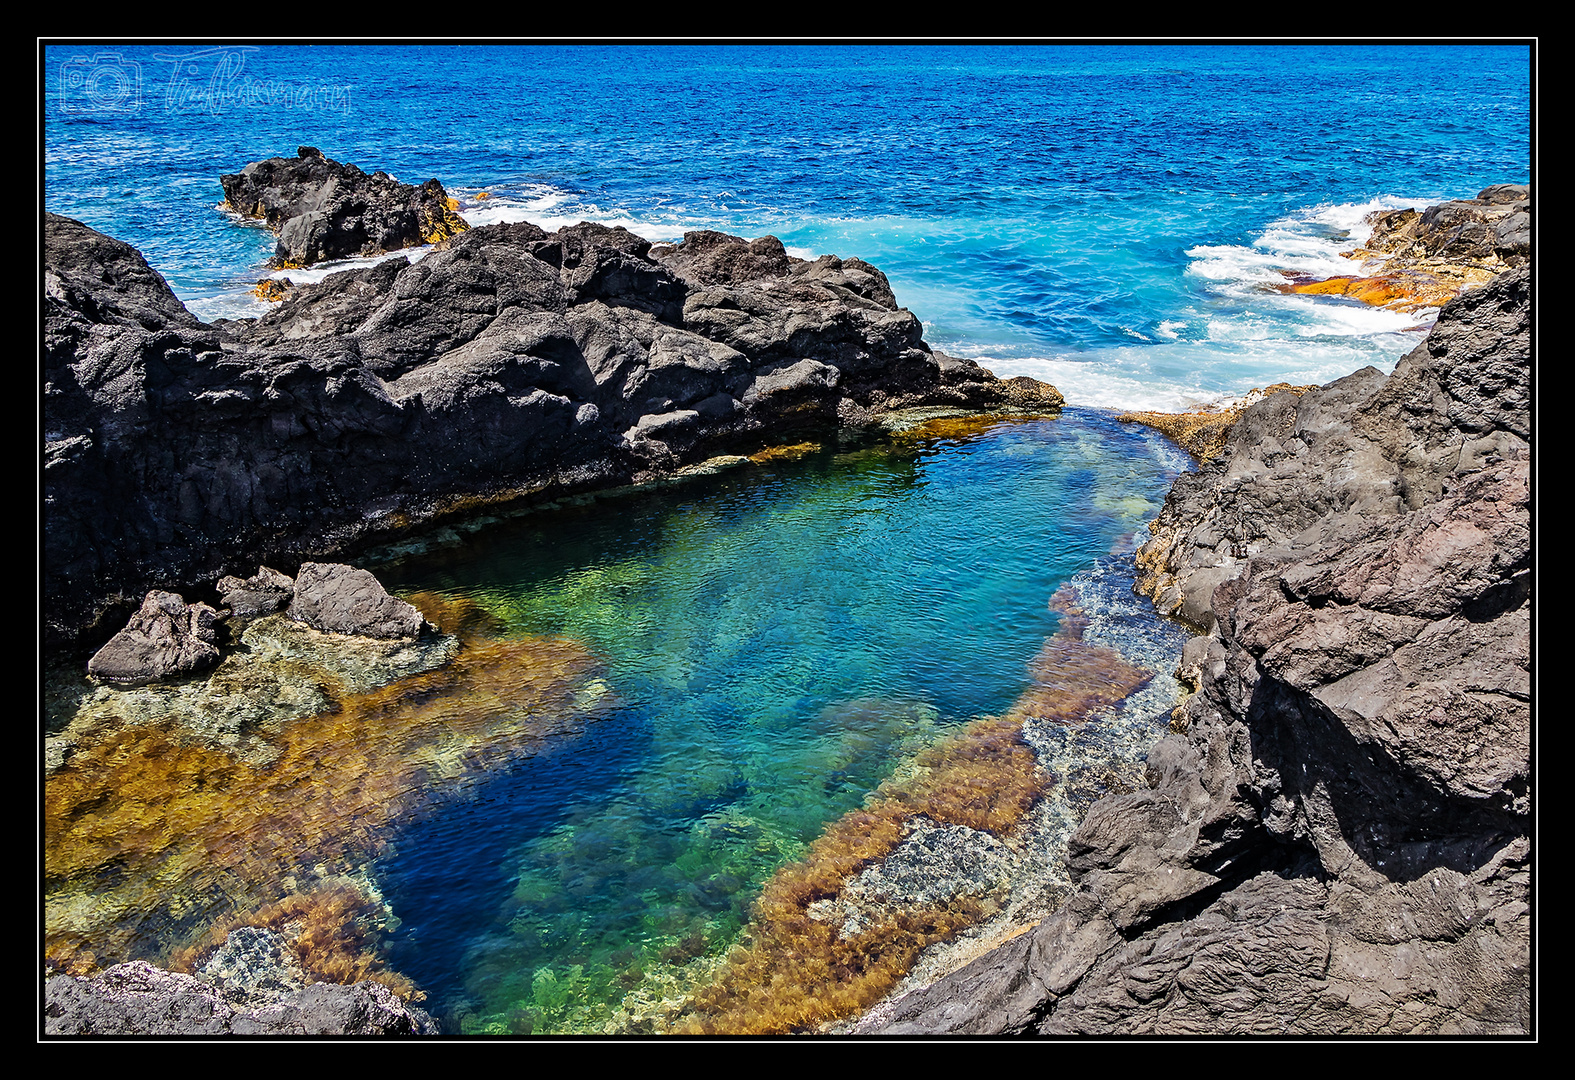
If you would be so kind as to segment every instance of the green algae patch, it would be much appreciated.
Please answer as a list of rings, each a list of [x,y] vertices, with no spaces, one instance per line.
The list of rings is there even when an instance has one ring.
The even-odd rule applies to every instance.
[[[97,959],[160,958],[216,922],[281,901],[302,883],[351,872],[387,848],[392,829],[441,798],[462,794],[472,777],[531,755],[607,714],[613,703],[598,662],[581,644],[556,636],[512,640],[472,639],[449,664],[370,689],[347,690],[340,679],[324,675],[317,687],[328,707],[245,733],[245,755],[173,714],[155,717],[146,709],[118,726],[100,714],[45,783],[43,802],[46,962],[81,969]],[[491,625],[485,611],[425,600],[427,617],[469,631]]]

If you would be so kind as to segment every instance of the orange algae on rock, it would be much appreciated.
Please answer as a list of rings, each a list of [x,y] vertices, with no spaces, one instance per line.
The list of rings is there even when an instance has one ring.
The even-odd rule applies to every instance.
[[[1467,273],[1458,271],[1448,277],[1419,272],[1400,272],[1367,276],[1339,276],[1313,281],[1292,282],[1276,286],[1278,291],[1289,294],[1341,296],[1371,305],[1407,312],[1440,307],[1461,292],[1467,285],[1476,283],[1476,279]]]
[[[245,761],[182,729],[177,720],[120,727],[85,740],[45,784],[43,807],[46,960],[65,964],[93,955],[153,958],[238,909],[263,907],[296,890],[295,878],[325,877],[358,867],[386,847],[391,827],[435,801],[462,791],[467,781],[488,768],[537,753],[553,738],[571,735],[605,713],[611,700],[594,659],[580,644],[556,637],[471,642],[449,665],[360,694],[343,694],[329,712],[286,722],[269,738],[275,753],[266,765]],[[422,600],[427,617],[465,627],[486,623],[466,606]]]
[[[855,875],[891,854],[904,837],[905,822],[922,815],[939,825],[958,825],[999,835],[1011,832],[1051,783],[1022,735],[1023,721],[1030,717],[1077,723],[1095,709],[1117,703],[1147,683],[1151,674],[1126,662],[1116,651],[1083,643],[1084,618],[1072,590],[1063,587],[1050,604],[1064,615],[1062,626],[1030,664],[1034,683],[1004,717],[985,717],[919,754],[912,777],[883,784],[865,806],[834,821],[811,847],[803,861],[784,867],[768,882],[757,901],[744,943],[735,949],[715,982],[692,999],[691,1012],[675,1029],[690,1034],[772,1034],[806,1030],[865,1011],[888,993],[928,946],[948,939],[984,918],[985,907],[972,897],[878,914],[861,931],[843,936],[837,925],[812,916],[811,905],[835,897]]]

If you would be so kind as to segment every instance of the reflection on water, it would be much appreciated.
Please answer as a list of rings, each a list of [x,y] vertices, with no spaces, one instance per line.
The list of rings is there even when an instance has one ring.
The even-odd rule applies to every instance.
[[[740,931],[785,894],[804,905],[833,885],[802,886],[834,864],[849,872],[897,844],[905,806],[976,828],[1008,829],[1042,789],[1022,721],[1121,697],[1120,658],[1078,649],[1079,622],[1046,600],[1156,512],[1180,458],[1148,431],[1120,427],[1101,414],[1071,410],[1056,420],[938,425],[881,445],[802,447],[687,484],[501,521],[462,544],[374,567],[392,590],[415,597],[469,642],[452,665],[363,695],[334,695],[335,709],[251,733],[272,748],[267,764],[249,763],[170,724],[142,724],[85,737],[46,788],[50,931],[64,952],[160,955],[219,918],[352,877],[382,903],[387,961],[425,990],[448,1031],[654,1030],[692,1013],[684,1000],[717,977],[738,983]],[[963,902],[886,929],[915,948],[975,916]],[[933,807],[978,785],[975,815]],[[809,854],[797,883],[773,873]],[[728,1007],[710,990],[710,1016]],[[849,859],[825,859],[841,843]]]

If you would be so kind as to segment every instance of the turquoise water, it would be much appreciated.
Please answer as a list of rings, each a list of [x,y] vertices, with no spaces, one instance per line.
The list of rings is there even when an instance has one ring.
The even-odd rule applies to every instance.
[[[483,800],[416,827],[384,869],[387,895],[406,924],[393,939],[393,963],[428,989],[452,1021],[479,1030],[597,1029],[627,994],[651,994],[688,962],[719,956],[732,941],[763,878],[802,851],[828,821],[859,805],[900,761],[968,719],[1005,712],[1028,684],[1027,662],[1059,624],[1048,597],[1154,515],[1183,458],[1150,431],[1118,425],[1098,412],[1071,411],[1059,419],[1002,424],[974,437],[825,450],[798,462],[750,467],[657,493],[529,516],[482,533],[463,547],[378,568],[392,587],[470,597],[504,619],[510,632],[570,636],[604,659],[618,713],[579,742],[489,785]]]

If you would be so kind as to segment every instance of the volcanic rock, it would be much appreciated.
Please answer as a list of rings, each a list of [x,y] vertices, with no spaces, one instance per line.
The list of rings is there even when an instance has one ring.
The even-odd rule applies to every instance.
[[[805,440],[805,429],[874,424],[887,410],[916,405],[1053,410],[1060,402],[1052,386],[1005,384],[977,364],[931,352],[915,316],[896,305],[883,274],[856,259],[794,260],[775,240],[706,235],[660,250],[626,230],[584,223],[549,234],[528,222],[469,229],[414,264],[398,257],[296,286],[262,318],[205,325],[189,315],[136,251],[67,219],[45,214],[45,612],[50,643],[72,640],[104,615],[114,596],[138,595],[161,582],[210,580],[260,563],[323,559],[463,507],[657,478],[715,456]],[[281,177],[329,171],[331,163],[309,154],[280,173],[265,161],[251,172],[263,190],[294,191]],[[271,195],[257,199],[284,212],[297,204]]]
[[[286,607],[294,596],[295,584],[289,576],[264,566],[252,577],[245,579],[229,576],[220,579],[216,586],[225,604],[231,611],[233,619],[250,620],[272,614]]]
[[[406,247],[441,242],[467,229],[438,180],[429,180],[418,187],[398,182],[381,171],[368,175],[354,165],[335,162],[313,147],[302,146],[294,159],[278,157],[247,165],[241,172],[220,177],[228,206],[244,217],[263,219],[279,238],[272,264],[277,267],[300,266],[331,259],[389,253]]]
[[[178,594],[151,590],[126,627],[109,640],[87,663],[89,674],[104,681],[125,686],[135,686],[162,679],[187,675],[216,665],[220,659],[215,626],[219,613],[204,603],[188,604]]]
[[[1197,688],[1148,757],[1147,788],[1097,802],[1068,844],[1076,894],[1042,925],[946,978],[884,1007],[875,1027],[888,1033],[1505,1033],[1530,1031],[1530,284],[1523,269],[1448,303],[1432,333],[1386,377],[1370,368],[1300,396],[1275,393],[1245,411],[1229,432],[1222,456],[1177,481],[1139,559],[1142,586],[1158,603],[1204,631],[1182,660]]]
[[[343,564],[306,563],[302,565],[295,581],[294,594],[289,610],[290,617],[322,631],[378,638],[409,638],[418,636],[426,624],[419,611],[411,605],[389,595],[375,576],[368,571]]]

